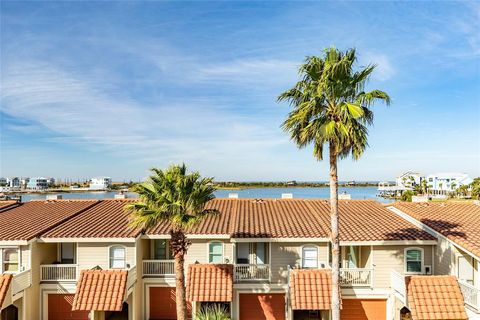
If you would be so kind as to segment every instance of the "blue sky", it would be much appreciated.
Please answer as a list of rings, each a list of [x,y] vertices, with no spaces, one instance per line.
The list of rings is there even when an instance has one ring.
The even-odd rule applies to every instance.
[[[369,148],[360,161],[344,160],[339,164],[340,179],[373,180],[391,179],[405,170],[418,170],[425,173],[441,171],[462,171],[477,177],[480,173],[480,6],[478,2],[204,2],[16,2],[1,1],[1,138],[0,175],[43,176],[78,178],[107,175],[117,180],[139,179],[145,176],[149,167],[185,161],[190,167],[219,180],[328,180],[328,162],[315,162],[310,149],[298,150],[279,127],[289,109],[288,105],[276,103],[276,96],[297,81],[297,68],[305,56],[319,54],[323,48],[333,45],[341,49],[356,47],[360,66],[371,62],[379,65],[368,87],[387,91],[393,99],[391,107],[375,106],[375,126],[370,129]]]

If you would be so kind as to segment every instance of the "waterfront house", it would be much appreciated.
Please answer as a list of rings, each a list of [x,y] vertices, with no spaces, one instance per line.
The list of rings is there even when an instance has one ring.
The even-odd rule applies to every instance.
[[[48,188],[48,180],[47,178],[39,177],[34,177],[29,179],[26,185],[26,188],[30,190],[44,190]]]
[[[112,184],[112,179],[109,177],[95,177],[89,180],[89,189],[92,190],[106,190],[110,188]]]
[[[1,308],[4,319],[108,319],[112,318],[145,319],[175,319],[175,288],[174,263],[169,251],[169,223],[162,222],[147,231],[128,228],[129,214],[124,208],[129,199],[116,200],[38,200],[20,204],[8,203],[0,214],[0,247],[3,253],[1,285],[5,287],[0,292],[4,297]],[[190,314],[206,306],[217,304],[226,307],[234,319],[248,320],[265,319],[329,319],[331,282],[330,277],[331,249],[329,238],[330,228],[329,200],[297,199],[213,199],[207,206],[220,210],[221,215],[209,217],[186,233],[192,243],[186,256],[186,282]],[[451,308],[458,311],[459,320],[465,312],[455,274],[446,279],[433,276],[444,269],[436,257],[438,250],[438,237],[400,214],[371,200],[341,200],[340,215],[342,319],[392,320],[409,313],[417,320],[424,311],[435,307],[430,300],[418,300],[416,293],[430,290],[433,295],[438,285],[447,282],[451,292],[456,293],[457,300],[451,299]],[[445,313],[439,312],[437,319],[458,319]]]
[[[437,173],[435,174],[431,174],[426,177],[429,190],[429,193],[433,195],[449,195],[447,194],[454,191],[458,188],[464,185],[468,185],[472,183],[473,179],[468,176],[468,174],[462,173]]]
[[[420,185],[421,181],[425,178],[420,173],[411,171],[407,171],[396,178],[396,185],[399,189],[404,190],[412,190],[416,187],[414,186]]]

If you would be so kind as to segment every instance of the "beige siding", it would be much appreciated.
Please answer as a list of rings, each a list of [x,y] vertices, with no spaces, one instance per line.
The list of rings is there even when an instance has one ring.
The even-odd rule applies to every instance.
[[[187,265],[192,264],[197,262],[202,263],[208,263],[208,244],[212,241],[200,239],[191,240],[192,244],[189,248],[185,258],[185,264]],[[228,241],[220,240],[214,240],[214,242],[222,242],[224,245],[223,250],[224,248],[224,260],[228,258],[231,264],[233,261],[233,244]]]
[[[374,268],[374,287],[379,288],[388,288],[390,285],[390,275],[392,270],[396,271],[404,275],[404,252],[405,248],[415,247],[424,249],[424,265],[432,266],[432,246],[374,246],[372,260]]]
[[[455,246],[445,239],[439,238],[439,243],[436,249],[435,264],[436,262],[435,269],[435,273],[439,275],[453,275],[456,273],[455,268],[456,260],[456,256],[460,255],[459,250]]]
[[[26,246],[20,246],[20,252],[21,266],[21,270],[26,270],[30,268],[30,249],[28,245],[24,245]]]
[[[121,245],[126,247],[126,262],[131,266],[135,265],[136,261],[135,252],[135,243],[106,243],[101,242],[97,243],[77,243],[77,263],[79,266],[80,270],[89,269],[98,266],[104,269],[109,269],[109,247],[113,245]]]
[[[325,242],[321,243],[275,243],[271,243],[271,257],[272,279],[272,283],[284,284],[287,280],[287,266],[295,267],[296,266],[301,266],[302,247],[307,244],[312,244],[319,247],[319,262],[322,263],[328,264],[328,243]]]

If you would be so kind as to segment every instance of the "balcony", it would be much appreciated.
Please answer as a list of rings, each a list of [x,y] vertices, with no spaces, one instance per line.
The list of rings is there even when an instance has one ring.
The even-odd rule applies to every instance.
[[[175,271],[174,260],[143,260],[143,276],[152,277],[175,277]]]
[[[461,280],[459,280],[459,285],[463,295],[465,302],[465,304],[471,307],[477,311],[480,311],[479,296],[480,298],[480,289],[477,288],[472,285]]]
[[[373,283],[373,269],[361,268],[341,268],[340,271],[340,285],[346,287],[372,287]]]
[[[12,285],[12,295],[15,295],[21,292],[27,288],[30,287],[31,283],[31,271],[29,268],[28,270],[18,273],[13,276]]]
[[[40,270],[40,281],[49,282],[75,281],[77,280],[78,276],[78,266],[74,264],[53,264],[49,265],[41,265]]]
[[[248,282],[252,281],[257,282],[257,281],[262,282],[269,282],[271,278],[271,270],[269,264],[236,264],[234,267],[234,282]]]

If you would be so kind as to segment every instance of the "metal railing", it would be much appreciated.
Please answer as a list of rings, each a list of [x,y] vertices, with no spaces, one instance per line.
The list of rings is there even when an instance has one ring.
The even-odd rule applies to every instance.
[[[76,281],[78,277],[78,266],[74,264],[54,264],[50,265],[40,265],[40,281]]]
[[[373,282],[373,269],[359,268],[341,268],[340,271],[340,285],[345,286],[372,286]]]
[[[13,276],[12,285],[12,295],[14,295],[24,290],[29,287],[30,287],[31,283],[31,271],[32,270],[28,269]]]
[[[271,277],[270,266],[269,264],[235,264],[234,269],[234,279],[236,282],[247,281],[270,281]]]
[[[480,289],[477,288],[472,285],[461,280],[458,281],[458,282],[464,298],[465,303],[471,307],[472,307],[477,310],[479,310],[480,304],[479,306]]]
[[[174,260],[143,260],[143,275],[146,276],[172,276],[172,278],[175,274],[175,271]]]

